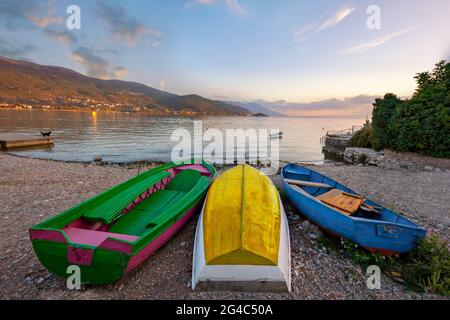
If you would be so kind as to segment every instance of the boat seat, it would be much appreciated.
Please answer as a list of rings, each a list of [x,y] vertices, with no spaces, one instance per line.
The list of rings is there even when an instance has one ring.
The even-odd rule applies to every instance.
[[[64,228],[64,231],[70,241],[71,242],[77,244],[82,244],[97,247],[103,243],[103,242],[109,238],[117,239],[125,241],[132,242],[136,241],[139,238],[135,236],[98,231],[76,228],[72,227]]]
[[[188,169],[186,169],[177,174],[170,182],[165,189],[168,190],[187,192],[191,191],[198,182],[201,176],[202,176],[200,172],[196,170]]]
[[[167,220],[171,208],[177,203],[189,192],[195,188],[199,187],[203,187],[209,183],[207,178],[202,176],[200,172],[192,169],[187,169],[178,173],[169,183],[165,189],[156,192],[136,206],[132,211],[118,219],[118,220],[109,230],[109,232],[138,236],[142,235],[145,231],[156,227]]]
[[[363,197],[353,194],[347,193],[337,189],[333,189],[316,197],[319,200],[328,205],[332,207],[336,210],[344,214],[349,216],[355,214],[360,208],[364,201]]]
[[[140,236],[144,231],[152,228],[158,225],[156,220],[160,215],[168,210],[184,196],[186,195],[186,192],[180,191],[176,191],[164,189],[156,192],[136,206],[132,211],[118,219],[118,220],[109,230],[109,232],[129,235]]]
[[[111,223],[130,203],[152,186],[171,175],[167,172],[161,172],[145,178],[138,182],[124,189],[118,190],[113,194],[108,196],[108,198],[104,199],[98,203],[86,205],[88,206],[82,210],[84,211],[83,216],[86,220],[102,222],[107,225]]]

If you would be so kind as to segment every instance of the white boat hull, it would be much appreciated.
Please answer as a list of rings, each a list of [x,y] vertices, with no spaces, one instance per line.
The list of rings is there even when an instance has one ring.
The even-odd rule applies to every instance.
[[[204,208],[203,208],[198,221],[194,245],[192,275],[192,289],[198,288],[211,290],[230,289],[234,289],[244,291],[291,291],[291,263],[289,226],[281,200],[280,201],[281,222],[280,225],[280,239],[278,259],[278,265],[274,266],[254,265],[206,265],[203,234],[203,218]]]

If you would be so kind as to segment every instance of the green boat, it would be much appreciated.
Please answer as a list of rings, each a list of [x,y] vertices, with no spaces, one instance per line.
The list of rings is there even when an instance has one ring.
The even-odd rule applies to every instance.
[[[34,250],[41,263],[50,271],[61,277],[68,278],[68,266],[77,265],[80,269],[82,283],[99,284],[113,283],[135,268],[182,229],[200,208],[209,186],[216,175],[214,167],[204,162],[200,164],[194,163],[175,164],[171,163],[154,168],[108,190],[33,227],[29,231]]]

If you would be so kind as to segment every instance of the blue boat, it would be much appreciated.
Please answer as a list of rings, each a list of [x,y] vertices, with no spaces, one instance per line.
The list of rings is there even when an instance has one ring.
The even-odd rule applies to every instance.
[[[311,221],[326,231],[336,235],[350,240],[373,252],[378,252],[383,255],[389,255],[407,252],[414,249],[426,233],[425,229],[402,216],[372,201],[365,199],[349,188],[313,170],[294,164],[288,164],[281,170],[281,179],[282,187],[287,197],[300,212]],[[355,212],[347,214],[339,207],[325,203],[316,197],[323,199],[332,191],[360,199],[362,203]]]

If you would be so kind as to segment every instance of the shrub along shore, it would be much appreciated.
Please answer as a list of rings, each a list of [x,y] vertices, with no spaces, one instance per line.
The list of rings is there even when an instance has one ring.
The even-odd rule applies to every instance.
[[[384,97],[375,100],[371,126],[367,126],[355,134],[350,142],[350,146],[357,147],[371,148],[378,150],[385,148],[400,151],[410,151],[422,153],[433,157],[450,158],[450,63],[443,60],[436,64],[432,72],[427,71],[416,74],[417,89],[410,99],[401,99],[393,93],[387,93]]]

